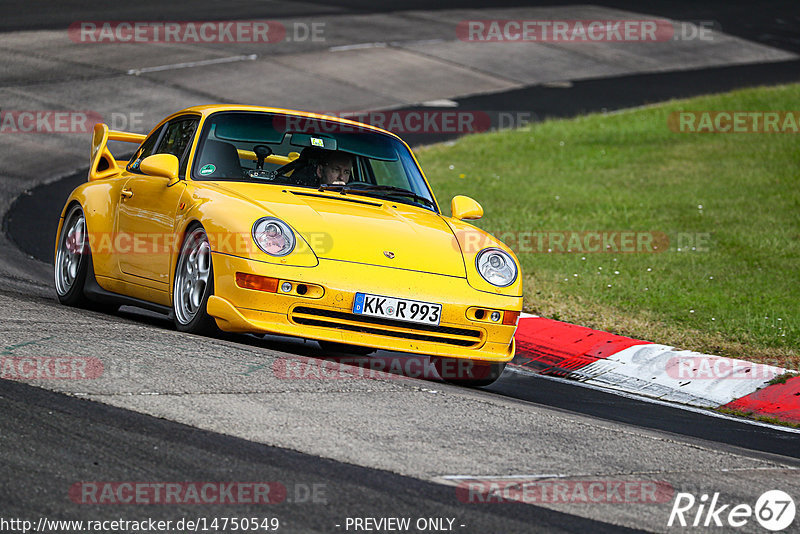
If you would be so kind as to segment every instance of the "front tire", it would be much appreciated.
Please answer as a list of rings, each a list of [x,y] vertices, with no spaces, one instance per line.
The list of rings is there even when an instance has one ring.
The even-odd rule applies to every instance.
[[[218,329],[215,320],[207,314],[207,301],[213,293],[213,269],[210,245],[205,230],[199,225],[188,230],[179,255],[175,272],[173,291],[173,312],[176,329],[183,332],[208,335],[217,333]]]
[[[91,258],[86,230],[86,221],[81,205],[75,204],[68,211],[63,223],[59,237],[54,267],[55,287],[58,299],[64,305],[80,307],[86,307],[89,302],[84,293],[84,289],[89,265]]]
[[[495,382],[502,374],[506,366],[506,362],[487,362],[455,358],[431,356],[435,369],[443,381],[457,385],[471,387],[478,387],[487,386]]]

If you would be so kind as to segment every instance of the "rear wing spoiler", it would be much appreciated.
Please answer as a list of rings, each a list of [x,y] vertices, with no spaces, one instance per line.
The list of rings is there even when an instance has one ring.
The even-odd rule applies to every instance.
[[[106,124],[102,123],[96,123],[93,130],[88,179],[91,181],[110,177],[120,172],[127,162],[124,160],[116,160],[106,146],[109,140],[139,144],[145,140],[146,135],[133,133],[110,130]]]

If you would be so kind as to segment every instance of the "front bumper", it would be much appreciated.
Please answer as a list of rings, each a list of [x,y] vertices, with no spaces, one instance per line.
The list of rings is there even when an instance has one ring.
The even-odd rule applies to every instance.
[[[207,310],[223,331],[266,333],[345,343],[387,350],[497,362],[510,361],[514,355],[513,337],[516,326],[468,318],[468,310],[475,307],[512,312],[520,312],[523,298],[474,290],[463,278],[331,260],[321,259],[319,265],[311,268],[277,265],[214,252],[212,256],[215,276],[214,295],[209,298]],[[443,304],[439,327],[363,316],[351,313],[356,291]],[[278,278],[283,281],[321,286],[323,290],[303,296],[295,294],[273,293],[241,288],[236,283],[236,272]]]

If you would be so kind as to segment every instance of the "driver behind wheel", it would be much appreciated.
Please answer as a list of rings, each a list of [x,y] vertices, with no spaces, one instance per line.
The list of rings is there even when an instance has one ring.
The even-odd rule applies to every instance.
[[[320,181],[320,185],[327,184],[344,185],[349,181],[352,175],[353,160],[351,156],[342,152],[329,152],[324,154],[319,165],[317,165],[316,172],[317,177]]]
[[[328,151],[314,147],[305,147],[296,160],[277,170],[278,175],[289,184],[310,187],[316,187],[323,184],[346,184],[352,176],[353,157],[347,153],[336,151]]]

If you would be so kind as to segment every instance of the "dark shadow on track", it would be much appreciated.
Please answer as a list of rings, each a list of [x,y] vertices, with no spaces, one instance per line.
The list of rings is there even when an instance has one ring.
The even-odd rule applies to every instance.
[[[501,395],[567,411],[607,420],[614,421],[728,445],[800,459],[800,434],[685,410],[676,407],[655,403],[584,387],[568,382],[506,371],[499,381],[484,389]]]
[[[631,75],[576,81],[559,87],[536,85],[503,92],[456,99],[458,107],[440,108],[412,106],[398,109],[398,111],[451,112],[475,112],[486,115],[494,121],[492,127],[508,129],[513,126],[524,126],[521,120],[534,122],[552,118],[570,118],[588,113],[613,111],[677,99],[723,92],[744,88],[800,82],[800,60],[773,63],[719,67],[693,70]],[[399,133],[411,146],[440,142],[456,138],[459,134],[445,133]],[[497,124],[501,113],[506,117],[506,124]],[[667,128],[666,116],[663,127]]]
[[[3,230],[12,242],[27,255],[51,265],[54,261],[54,252],[60,212],[73,189],[87,180],[87,170],[83,170],[52,183],[35,187],[15,199],[3,220]]]

